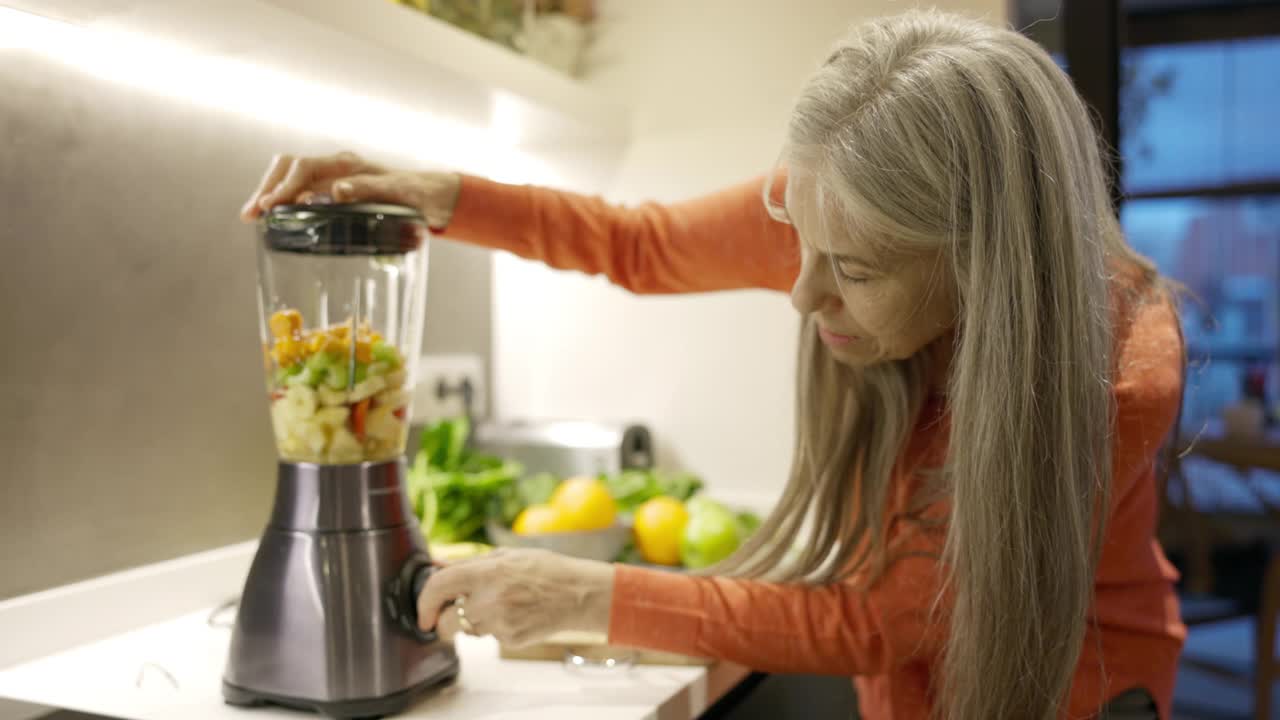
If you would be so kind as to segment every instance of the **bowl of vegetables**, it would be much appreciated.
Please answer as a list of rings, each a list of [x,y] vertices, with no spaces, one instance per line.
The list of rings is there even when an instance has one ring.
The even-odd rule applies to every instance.
[[[633,533],[631,525],[618,513],[618,504],[607,486],[600,478],[583,476],[562,480],[551,474],[543,473],[519,480],[512,488],[495,499],[486,523],[487,534],[496,546],[540,548],[576,557],[605,561],[617,560],[632,543]]]
[[[547,473],[527,474],[519,463],[473,451],[468,446],[469,424],[464,418],[439,422],[425,429],[409,475],[408,492],[434,556],[473,555],[497,546],[539,548],[581,558],[694,570],[714,564],[733,552],[760,523],[753,513],[734,510],[701,494],[703,483],[696,475],[655,470],[633,470],[589,476],[563,478]]]

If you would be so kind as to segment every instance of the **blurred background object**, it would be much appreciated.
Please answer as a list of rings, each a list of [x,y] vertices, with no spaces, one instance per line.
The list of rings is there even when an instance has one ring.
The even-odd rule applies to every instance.
[[[396,3],[425,12],[449,24],[522,53],[567,75],[579,75],[581,60],[589,38],[589,31],[596,14],[594,0],[390,0]]]
[[[1189,362],[1183,410],[1173,448],[1187,457],[1172,457],[1160,538],[1183,574],[1181,587],[1184,616],[1191,628],[1174,700],[1180,718],[1280,718],[1275,631],[1280,598],[1280,434],[1276,430],[1280,353],[1280,134],[1280,4],[1271,0],[1103,0],[1099,2],[1016,1],[1013,22],[1052,53],[1096,111],[1104,139],[1117,151],[1112,169],[1113,192],[1128,241],[1184,289],[1181,312]]]

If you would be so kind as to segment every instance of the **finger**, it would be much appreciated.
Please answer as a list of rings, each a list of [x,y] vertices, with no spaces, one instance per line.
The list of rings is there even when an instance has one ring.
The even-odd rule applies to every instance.
[[[450,600],[469,594],[475,586],[476,573],[474,565],[464,564],[445,567],[435,571],[430,575],[417,600],[419,626],[424,629],[429,629],[435,626],[438,621],[442,607]]]
[[[477,562],[486,563],[491,563],[495,558],[499,558],[504,556],[508,549],[504,547],[500,547],[480,554],[439,561],[443,565],[458,565]]]
[[[262,213],[259,203],[265,193],[270,189],[275,187],[288,170],[293,160],[292,156],[284,154],[274,156],[258,185],[240,211],[241,219],[247,223],[255,219]]]
[[[415,207],[419,205],[416,198],[417,192],[411,185],[411,176],[393,173],[376,175],[356,175],[340,179],[334,182],[331,191],[335,201],[344,203],[361,202],[380,202],[404,205]]]
[[[312,180],[319,173],[319,164],[326,161],[322,159],[308,158],[298,158],[293,160],[285,176],[259,200],[259,206],[262,211],[266,211],[277,205],[293,202],[299,194],[309,186]]]
[[[445,611],[440,617],[436,627],[437,636],[443,641],[450,644],[454,643],[456,637],[462,632],[456,611]]]
[[[384,172],[380,167],[366,162],[356,154],[345,151],[329,156],[295,159],[285,175],[259,202],[260,209],[264,211],[276,205],[297,202],[297,198],[306,191],[329,192],[331,183],[334,179],[357,173],[376,172]]]
[[[328,204],[332,202],[331,196],[327,193],[325,193],[308,190],[300,194],[297,199],[298,203],[307,205],[318,204]]]

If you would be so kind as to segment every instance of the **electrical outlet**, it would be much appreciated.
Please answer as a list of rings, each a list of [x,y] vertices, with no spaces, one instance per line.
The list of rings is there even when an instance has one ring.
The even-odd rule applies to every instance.
[[[480,356],[471,354],[429,354],[421,356],[418,365],[416,383],[413,388],[412,423],[421,424],[463,415],[466,409],[462,390],[464,383],[469,384],[471,396],[470,408],[474,418],[483,417],[486,403],[484,364]]]

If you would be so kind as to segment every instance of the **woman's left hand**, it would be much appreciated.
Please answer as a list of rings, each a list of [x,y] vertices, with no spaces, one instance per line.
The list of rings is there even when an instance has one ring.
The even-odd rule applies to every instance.
[[[464,630],[474,635],[493,635],[504,645],[518,647],[535,643],[554,633],[567,630],[607,633],[614,572],[612,564],[569,557],[543,550],[498,549],[488,555],[449,564],[431,574],[417,601],[419,624],[424,630],[436,627],[441,638],[450,642],[457,633]],[[470,627],[464,628],[455,606],[445,607],[451,600],[460,606]]]

